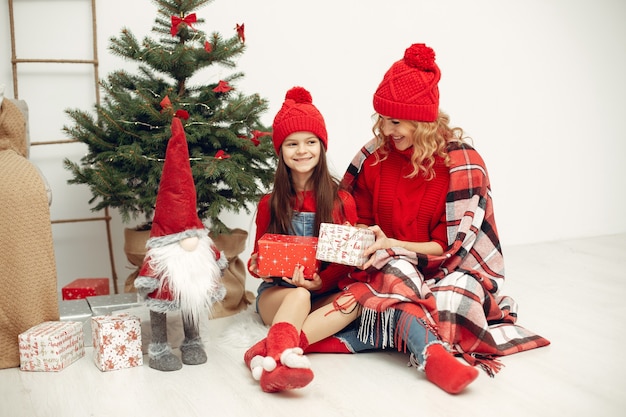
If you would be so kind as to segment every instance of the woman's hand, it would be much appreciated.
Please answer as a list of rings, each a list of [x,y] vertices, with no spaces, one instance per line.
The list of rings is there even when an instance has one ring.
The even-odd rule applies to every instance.
[[[372,256],[375,252],[381,249],[386,249],[399,246],[400,242],[396,239],[388,238],[382,230],[378,225],[374,225],[367,228],[374,233],[375,241],[372,245],[365,249],[364,255],[370,258],[360,268],[364,270],[368,268],[373,264],[374,260]]]
[[[425,242],[414,242],[404,241],[387,237],[380,227],[376,225],[368,227],[375,234],[375,242],[369,247],[364,250],[364,255],[369,257],[368,261],[364,263],[360,268],[364,270],[370,267],[374,262],[374,258],[372,255],[377,251],[381,249],[398,248],[402,248],[412,252],[421,253],[421,254],[438,256],[443,254],[443,249],[439,244],[433,241]]]
[[[306,279],[304,276],[304,266],[300,265],[295,268],[292,278],[282,277],[283,281],[298,287],[302,287],[310,291],[314,291],[320,289],[322,286],[322,281],[320,277],[317,273],[314,274],[312,279]]]
[[[395,239],[388,238],[379,226],[375,225],[368,228],[374,233],[375,238],[375,242],[363,252],[365,256],[369,256],[376,252],[377,250],[382,249],[387,249],[398,245],[399,241]]]

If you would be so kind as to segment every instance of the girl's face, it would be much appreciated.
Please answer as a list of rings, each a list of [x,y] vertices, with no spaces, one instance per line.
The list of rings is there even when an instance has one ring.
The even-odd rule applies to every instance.
[[[312,132],[294,132],[285,138],[281,146],[282,155],[284,162],[291,170],[292,174],[308,175],[312,174],[319,161],[322,146],[320,141]]]
[[[379,116],[380,124],[380,130],[384,136],[389,137],[397,150],[402,151],[407,149],[413,145],[413,139],[416,128],[412,122],[406,120],[396,119],[381,115]]]

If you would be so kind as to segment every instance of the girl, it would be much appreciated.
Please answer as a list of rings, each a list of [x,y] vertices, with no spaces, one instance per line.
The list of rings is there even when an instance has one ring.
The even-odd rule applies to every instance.
[[[310,280],[303,278],[303,267],[296,267],[291,277],[258,277],[258,239],[265,233],[284,234],[304,236],[317,236],[321,222],[347,223],[354,224],[356,220],[356,210],[353,198],[347,192],[340,190],[338,182],[330,175],[326,160],[327,134],[324,119],[312,102],[311,94],[302,87],[294,87],[287,92],[284,103],[273,121],[273,143],[279,158],[272,192],[260,199],[256,219],[256,237],[254,250],[248,264],[251,275],[264,279],[258,289],[257,310],[265,324],[271,324],[267,338],[260,341],[246,352],[243,359],[253,372],[254,379],[260,379],[261,388],[268,393],[304,387],[313,379],[313,373],[303,351],[312,342],[319,340],[314,331],[307,337],[306,326],[321,330],[314,322],[305,323],[311,310],[331,302],[338,290],[336,283],[350,271],[350,267],[334,264],[322,265],[320,272]],[[323,331],[325,337],[346,326],[339,313],[323,318],[328,329]],[[336,316],[338,325],[332,325]]]

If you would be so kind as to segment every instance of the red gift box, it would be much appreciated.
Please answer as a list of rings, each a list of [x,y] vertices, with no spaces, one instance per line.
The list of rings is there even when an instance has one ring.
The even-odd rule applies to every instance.
[[[258,241],[258,272],[259,276],[291,277],[296,266],[303,265],[304,269],[303,273],[305,278],[312,278],[314,273],[318,273],[319,261],[315,259],[318,239],[315,237],[310,237],[286,235],[274,234],[264,234]]]
[[[83,299],[90,296],[103,295],[109,295],[109,278],[81,278],[73,281],[62,288],[62,300]]]

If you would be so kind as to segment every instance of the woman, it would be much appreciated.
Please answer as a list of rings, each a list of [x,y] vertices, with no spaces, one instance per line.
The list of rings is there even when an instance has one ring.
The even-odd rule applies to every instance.
[[[374,95],[373,104],[378,116],[373,129],[375,136],[355,157],[343,180],[344,187],[353,191],[358,213],[358,222],[374,231],[377,240],[365,253],[371,257],[360,272],[353,273],[339,285],[344,289],[344,300],[349,295],[363,311],[358,328],[351,327],[308,348],[308,352],[351,352],[393,346],[411,351],[411,363],[426,373],[426,378],[447,392],[458,394],[478,376],[475,369],[461,364],[451,353],[460,353],[471,365],[480,364],[491,376],[500,367],[493,357],[546,345],[548,341],[514,324],[516,318],[515,305],[499,294],[504,280],[504,265],[494,217],[488,175],[481,156],[465,142],[462,129],[449,127],[449,117],[439,110],[439,69],[432,49],[423,44],[414,44],[406,50],[403,58],[390,66]]]

